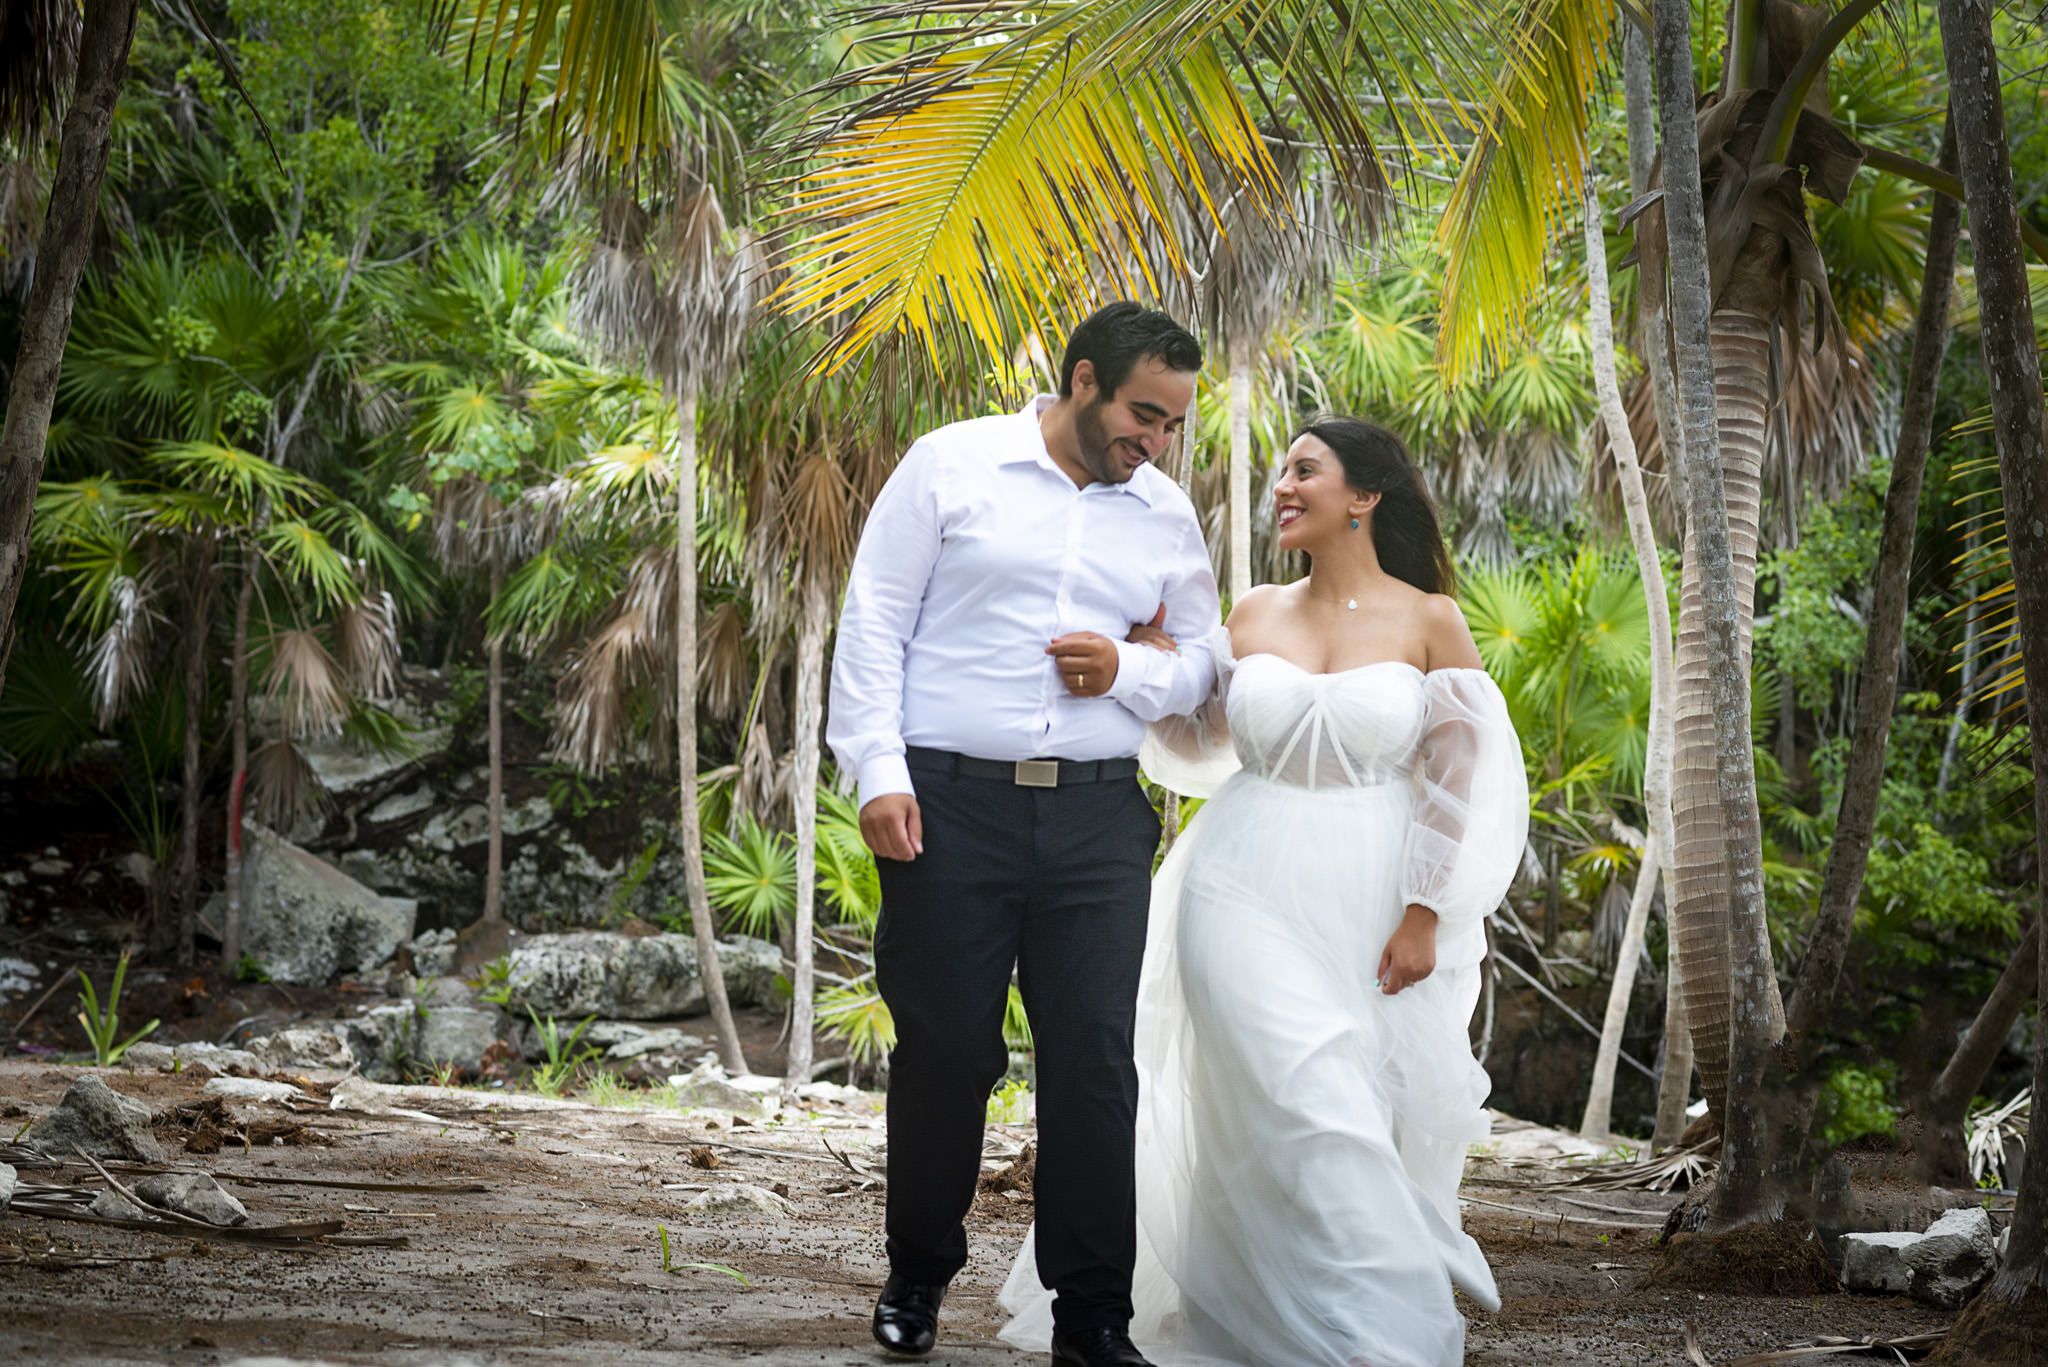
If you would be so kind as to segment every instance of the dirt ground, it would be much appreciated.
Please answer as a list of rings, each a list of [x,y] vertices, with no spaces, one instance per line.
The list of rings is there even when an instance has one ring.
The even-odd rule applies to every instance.
[[[879,1162],[882,1133],[874,1098],[849,1094],[745,1125],[719,1114],[600,1108],[518,1094],[374,1088],[349,1111],[314,1100],[283,1106],[234,1102],[243,1120],[301,1129],[291,1141],[198,1155],[162,1129],[174,1165],[213,1171],[247,1205],[254,1223],[345,1218],[349,1235],[404,1235],[405,1247],[320,1246],[290,1251],[187,1240],[10,1212],[0,1217],[0,1362],[88,1364],[384,1363],[423,1367],[459,1364],[882,1364],[865,1325],[881,1276],[882,1195],[856,1169]],[[1941,1327],[1946,1319],[1902,1297],[1751,1298],[1637,1288],[1653,1259],[1653,1228],[1676,1197],[1638,1192],[1559,1192],[1531,1188],[1531,1170],[1476,1160],[1465,1185],[1467,1222],[1494,1264],[1505,1304],[1496,1315],[1471,1309],[1467,1363],[1532,1367],[1684,1365],[1688,1322],[1712,1365],[1820,1335],[1908,1334]],[[995,1296],[1032,1215],[1028,1196],[984,1193],[970,1218],[974,1253],[947,1302],[936,1364],[1013,1367],[1024,1359],[994,1339],[1003,1318]],[[52,1106],[82,1069],[11,1060],[0,1064],[0,1141]],[[795,1215],[701,1216],[683,1208],[702,1189],[736,1180],[786,1193]],[[200,1097],[198,1078],[111,1069],[109,1083],[162,1113]],[[405,1192],[232,1182],[236,1174],[374,1183],[476,1183],[481,1192]],[[1031,1137],[1028,1125],[990,1130],[990,1171]],[[51,1267],[50,1252],[144,1258],[104,1267]],[[90,1172],[23,1168],[22,1181],[83,1182]],[[664,1271],[660,1229],[668,1234],[671,1270]]]

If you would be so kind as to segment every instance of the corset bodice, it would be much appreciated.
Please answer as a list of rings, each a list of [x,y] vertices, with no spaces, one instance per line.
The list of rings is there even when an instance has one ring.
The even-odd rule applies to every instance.
[[[1238,660],[1228,693],[1227,710],[1233,746],[1243,770],[1275,782],[1306,788],[1367,787],[1411,776],[1426,717],[1424,675],[1407,661],[1387,661],[1327,674],[1312,673],[1276,655],[1255,653]]]

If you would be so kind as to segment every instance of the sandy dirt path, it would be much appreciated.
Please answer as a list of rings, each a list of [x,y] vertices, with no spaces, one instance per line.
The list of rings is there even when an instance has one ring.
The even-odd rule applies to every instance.
[[[212,1171],[248,1206],[255,1223],[340,1217],[352,1235],[406,1235],[407,1247],[321,1247],[289,1251],[174,1239],[11,1212],[0,1216],[0,1363],[102,1364],[373,1363],[418,1367],[464,1364],[825,1364],[871,1367],[890,1360],[869,1341],[866,1321],[884,1270],[880,1246],[882,1198],[826,1149],[878,1164],[882,1133],[870,1099],[828,1102],[746,1126],[725,1115],[602,1109],[514,1095],[411,1089],[373,1113],[235,1103],[243,1117],[307,1125],[300,1142],[200,1156],[167,1142],[174,1164]],[[1675,1198],[1645,1193],[1597,1193],[1614,1213],[1571,1206],[1520,1184],[1528,1175],[1481,1162],[1470,1173],[1467,1221],[1495,1264],[1505,1302],[1500,1314],[1472,1313],[1467,1362],[1531,1367],[1684,1365],[1683,1324],[1691,1321],[1712,1364],[1819,1334],[1908,1333],[1941,1326],[1943,1319],[1901,1297],[1750,1298],[1636,1290],[1653,1259],[1650,1230]],[[999,1344],[996,1294],[1031,1217],[1029,1199],[984,1193],[972,1213],[973,1258],[948,1299],[936,1365],[1007,1367],[1034,1361]],[[80,1069],[4,1061],[0,1071],[0,1139],[52,1107]],[[702,1190],[736,1181],[785,1192],[794,1214],[694,1215],[684,1206]],[[200,1096],[194,1077],[111,1071],[110,1084],[161,1112]],[[406,1193],[231,1182],[235,1174],[373,1182],[482,1183],[481,1193]],[[154,1257],[109,1267],[61,1269],[37,1264],[49,1252]],[[992,1131],[991,1168],[1031,1136],[1027,1126]],[[669,1233],[671,1264],[718,1263],[748,1280],[705,1269],[663,1270],[658,1226]],[[22,1180],[83,1182],[90,1172],[23,1169]],[[710,1147],[719,1166],[693,1166],[690,1151]]]

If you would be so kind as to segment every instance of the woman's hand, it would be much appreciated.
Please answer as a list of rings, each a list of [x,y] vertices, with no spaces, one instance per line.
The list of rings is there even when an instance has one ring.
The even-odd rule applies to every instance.
[[[1435,940],[1438,918],[1433,910],[1417,904],[1411,904],[1383,952],[1377,974],[1378,985],[1385,994],[1392,995],[1427,978],[1434,970],[1436,959]]]
[[[1163,604],[1149,623],[1134,625],[1125,639],[1130,643],[1146,645],[1166,653],[1178,653],[1178,643],[1162,629],[1166,610]]]

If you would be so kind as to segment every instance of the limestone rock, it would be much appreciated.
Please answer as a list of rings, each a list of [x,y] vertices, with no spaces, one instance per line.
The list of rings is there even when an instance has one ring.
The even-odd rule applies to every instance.
[[[446,976],[453,971],[457,952],[455,931],[444,928],[424,932],[414,938],[410,943],[415,975],[422,978],[434,978]]]
[[[385,798],[370,809],[365,818],[368,822],[379,823],[398,821],[431,808],[436,800],[436,796],[431,786],[423,785],[406,794],[394,794]]]
[[[399,1063],[413,1043],[417,1026],[415,1008],[406,1004],[392,1004],[377,1007],[337,1023],[362,1075],[374,1081],[393,1082],[399,1080]]]
[[[202,1089],[203,1094],[233,1100],[281,1103],[305,1096],[301,1089],[289,1083],[256,1078],[216,1077],[209,1080]]]
[[[140,1222],[149,1220],[151,1216],[145,1211],[130,1202],[118,1193],[109,1188],[99,1192],[88,1209],[91,1214],[106,1219]]]
[[[248,1040],[248,1052],[269,1068],[312,1068],[345,1071],[355,1066],[355,1059],[349,1045],[336,1028],[297,1026]]]
[[[117,1093],[98,1075],[86,1074],[72,1083],[53,1112],[34,1124],[25,1135],[25,1143],[51,1155],[69,1155],[75,1146],[96,1158],[156,1164],[166,1161],[164,1152],[150,1129],[150,1111],[143,1103]]]
[[[14,1167],[5,1163],[0,1163],[0,1213],[8,1208],[17,1184],[17,1173]]]
[[[226,1073],[237,1069],[259,1075],[267,1071],[266,1063],[250,1050],[229,1048],[203,1042],[193,1042],[170,1045],[148,1041],[129,1047],[122,1057],[122,1064],[132,1069],[168,1069],[178,1066],[202,1065],[213,1073]]]
[[[1848,1290],[1884,1294],[1905,1293],[1911,1288],[1912,1270],[1903,1257],[1905,1250],[1922,1238],[1919,1234],[1908,1232],[1882,1232],[1878,1233],[1850,1233],[1843,1236],[1841,1247],[1843,1260],[1842,1275],[1844,1285]]]
[[[787,1217],[796,1214],[793,1203],[769,1190],[751,1184],[736,1183],[715,1187],[694,1197],[683,1208],[690,1214],[736,1215],[761,1214]]]
[[[1944,1309],[1959,1309],[1996,1270],[1995,1230],[1985,1210],[1975,1206],[1948,1211],[1902,1253],[1904,1260],[1913,1271],[1912,1293],[1916,1299]]]
[[[705,1041],[701,1036],[676,1029],[643,1030],[635,1028],[629,1033],[623,1033],[605,1049],[604,1056],[608,1060],[625,1061],[655,1053],[680,1054],[703,1048]]]
[[[251,824],[244,869],[247,892],[244,933],[245,951],[279,982],[323,985],[341,971],[369,969],[387,961],[400,943],[411,938],[416,908],[382,897],[338,869],[262,827]]]
[[[682,1109],[712,1109],[748,1115],[760,1115],[765,1109],[761,1095],[735,1085],[716,1063],[707,1063],[690,1074],[680,1074],[669,1077],[668,1082],[676,1090],[676,1104]]]
[[[248,1222],[248,1213],[239,1201],[220,1187],[213,1177],[205,1174],[167,1173],[147,1177],[131,1188],[144,1202],[219,1226],[238,1226]]]
[[[524,937],[510,952],[520,1007],[566,1020],[592,1015],[619,1020],[656,1020],[700,1014],[707,1009],[694,941],[680,933],[633,937],[608,931]],[[720,957],[729,996],[736,1006],[765,1001],[780,964],[780,952],[767,942],[737,937],[720,945]]]
[[[481,1065],[485,1052],[502,1037],[497,1011],[467,1006],[432,1007],[418,1027],[414,1057],[429,1065],[452,1065],[473,1071]]]

